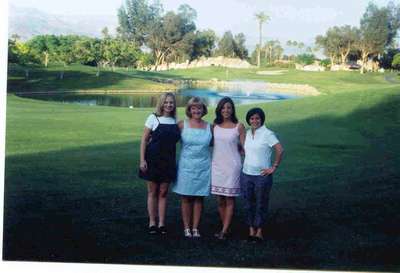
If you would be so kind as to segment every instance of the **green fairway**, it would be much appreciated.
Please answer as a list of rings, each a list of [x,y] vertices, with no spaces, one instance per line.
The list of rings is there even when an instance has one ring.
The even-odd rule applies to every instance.
[[[95,69],[71,65],[63,80],[56,79],[60,68],[38,69],[31,72],[31,83],[22,78],[22,70],[14,69],[9,75],[7,102],[4,232],[3,260],[16,260],[117,263],[165,265],[177,265],[344,270],[400,271],[400,193],[397,187],[400,180],[400,79],[395,73],[373,73],[362,75],[356,72],[305,72],[289,70],[282,75],[257,75],[255,70],[212,68],[171,71],[167,72],[109,71],[99,78],[95,77]],[[159,80],[171,79],[187,79],[251,80],[312,85],[322,92],[320,96],[260,104],[266,113],[267,126],[276,132],[285,149],[284,159],[275,177],[271,194],[270,217],[265,230],[266,242],[260,246],[243,242],[247,235],[242,201],[238,199],[233,225],[233,238],[225,242],[217,242],[212,236],[219,228],[216,203],[213,196],[206,198],[200,229],[204,237],[200,241],[184,240],[182,233],[179,196],[170,192],[167,218],[168,236],[164,238],[147,236],[146,184],[137,177],[140,139],[146,117],[153,109],[134,109],[111,107],[70,105],[21,98],[9,93],[18,91],[83,90],[108,89],[118,90],[167,89],[173,85],[163,86]],[[244,123],[246,111],[255,105],[237,106],[238,118]],[[214,118],[214,109],[210,109],[206,119],[211,122]],[[184,108],[179,108],[179,117],[184,118]]]
[[[67,67],[59,66],[52,66],[47,69],[43,68],[34,68],[30,69],[28,80],[25,77],[25,69],[17,65],[11,64],[8,70],[8,92],[45,91],[104,90],[161,91],[174,89],[174,86],[170,84],[161,84],[160,81],[164,80],[166,76],[156,72],[148,72],[136,70],[130,70],[119,68],[114,71],[110,69],[102,70],[99,76],[96,76],[97,68],[79,65],[72,65]],[[63,71],[63,79],[60,79],[60,75]]]

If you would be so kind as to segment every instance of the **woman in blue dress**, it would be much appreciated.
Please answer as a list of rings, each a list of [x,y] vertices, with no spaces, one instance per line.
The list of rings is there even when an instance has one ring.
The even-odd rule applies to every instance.
[[[210,125],[201,118],[207,114],[207,106],[197,97],[192,97],[188,103],[186,109],[187,120],[181,121],[177,124],[181,131],[181,141],[182,145],[178,167],[177,179],[172,189],[176,193],[181,194],[181,208],[184,231],[185,238],[200,238],[199,226],[203,204],[203,197],[210,195],[211,169],[211,162],[210,143],[212,136]]]

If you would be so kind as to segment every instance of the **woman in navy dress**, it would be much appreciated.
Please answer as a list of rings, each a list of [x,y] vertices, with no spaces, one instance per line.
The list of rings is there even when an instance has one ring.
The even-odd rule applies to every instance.
[[[165,217],[169,184],[176,179],[176,144],[180,138],[180,131],[176,122],[176,101],[173,93],[166,93],[161,95],[156,107],[156,111],[147,118],[141,142],[140,151],[140,164],[139,177],[149,182],[148,183],[147,207],[149,216],[149,234],[158,234],[156,233],[166,234]],[[158,224],[157,221],[157,214],[158,216]]]

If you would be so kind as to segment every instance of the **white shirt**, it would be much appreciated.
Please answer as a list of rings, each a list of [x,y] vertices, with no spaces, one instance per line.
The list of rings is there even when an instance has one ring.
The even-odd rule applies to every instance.
[[[153,114],[151,114],[147,119],[145,123],[145,126],[153,131],[155,131],[159,124],[176,124],[176,119],[175,119],[171,117],[167,117],[161,116],[157,117]]]
[[[246,137],[244,146],[245,152],[245,159],[243,165],[243,173],[250,175],[261,175],[261,170],[267,168],[271,168],[271,163],[272,147],[279,142],[273,131],[269,130],[265,126],[261,126],[261,127],[255,130],[255,134],[253,135],[251,129],[247,130]]]

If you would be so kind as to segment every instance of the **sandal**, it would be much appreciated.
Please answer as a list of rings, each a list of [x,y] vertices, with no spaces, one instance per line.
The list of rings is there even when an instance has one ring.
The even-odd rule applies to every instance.
[[[192,232],[192,237],[195,238],[200,238],[201,236],[198,229],[193,229]]]
[[[228,236],[228,234],[221,231],[222,232],[220,232],[217,234],[215,234],[217,239],[220,240],[226,240]]]
[[[161,226],[158,228],[158,232],[163,235],[167,234],[167,231],[165,226]]]
[[[187,238],[192,238],[192,234],[189,228],[185,229],[184,230],[184,236]]]
[[[152,227],[151,225],[148,229],[148,234],[153,235],[157,234],[157,228],[154,224]]]

